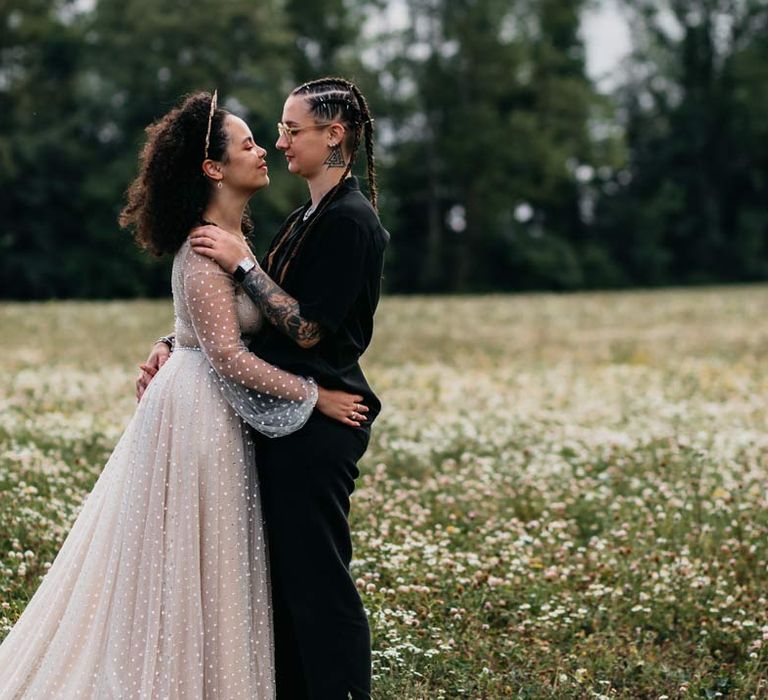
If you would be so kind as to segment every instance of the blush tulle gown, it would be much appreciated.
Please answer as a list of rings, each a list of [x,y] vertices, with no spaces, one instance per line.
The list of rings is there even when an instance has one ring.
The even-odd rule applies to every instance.
[[[242,335],[257,332],[261,319],[257,309],[216,264],[193,252],[187,241],[175,256],[172,281],[176,327],[176,349],[151,383],[41,585],[0,648],[0,700],[91,699],[271,699],[275,695],[268,569],[252,442],[247,423],[266,435],[279,436],[299,429],[311,414],[318,394],[314,382],[283,372],[246,351]]]

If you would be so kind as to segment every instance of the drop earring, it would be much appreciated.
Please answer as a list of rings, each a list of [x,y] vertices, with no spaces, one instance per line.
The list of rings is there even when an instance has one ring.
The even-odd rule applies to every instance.
[[[218,189],[222,189],[223,187],[223,181],[218,181],[217,186]]]
[[[330,145],[330,152],[324,163],[328,169],[333,168],[342,168],[346,167],[346,162],[345,162],[340,144]]]

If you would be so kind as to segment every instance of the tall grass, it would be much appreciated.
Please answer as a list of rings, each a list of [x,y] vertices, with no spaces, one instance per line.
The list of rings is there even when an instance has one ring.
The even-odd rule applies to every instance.
[[[378,314],[375,340],[364,365],[385,406],[364,462],[351,516],[355,546],[354,574],[369,611],[374,638],[375,699],[480,698],[768,698],[768,323],[768,287],[642,293],[386,299]],[[0,385],[0,626],[7,630],[33,592],[132,411],[134,366],[147,355],[149,341],[171,326],[168,302],[3,305],[0,309],[1,366]]]

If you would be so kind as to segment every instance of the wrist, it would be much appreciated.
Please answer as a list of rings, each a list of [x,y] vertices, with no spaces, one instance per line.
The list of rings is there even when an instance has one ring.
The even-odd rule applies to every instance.
[[[175,336],[163,336],[155,341],[154,345],[163,344],[167,346],[169,350],[173,350],[175,341]]]
[[[248,273],[252,271],[256,266],[256,262],[250,256],[246,256],[239,261],[232,272],[233,277],[239,284],[243,281]]]

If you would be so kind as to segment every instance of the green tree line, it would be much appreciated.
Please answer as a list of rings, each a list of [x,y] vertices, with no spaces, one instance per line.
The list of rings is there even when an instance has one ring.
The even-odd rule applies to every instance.
[[[190,91],[217,87],[225,105],[246,119],[272,159],[272,186],[252,199],[257,248],[264,249],[285,215],[306,197],[304,183],[286,174],[274,145],[283,99],[294,85],[322,74],[341,74],[357,81],[369,98],[377,123],[382,219],[392,235],[385,277],[387,291],[405,293],[582,288],[751,281],[768,277],[768,212],[765,206],[768,155],[768,4],[765,0],[621,0],[632,30],[633,47],[613,94],[602,94],[587,75],[582,24],[589,0],[281,0],[1,0],[0,17],[0,297],[17,299],[153,296],[169,293],[168,264],[140,252],[116,223],[126,187],[134,175],[144,128]]]

